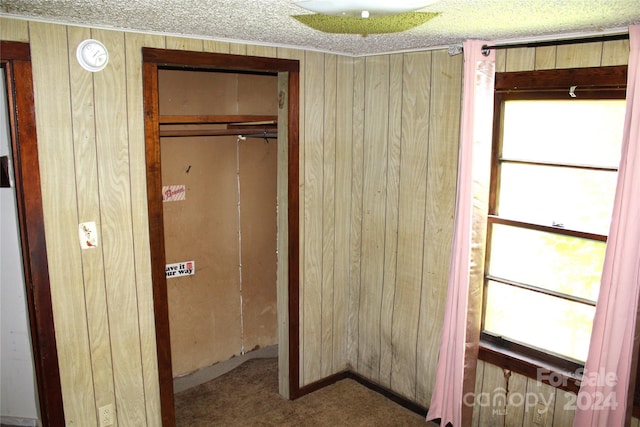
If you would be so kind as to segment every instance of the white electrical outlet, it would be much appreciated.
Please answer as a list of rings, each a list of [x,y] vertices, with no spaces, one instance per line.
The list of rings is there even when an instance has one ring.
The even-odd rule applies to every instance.
[[[115,417],[115,410],[113,404],[109,404],[104,406],[103,406],[98,409],[99,415],[99,423],[100,427],[106,427],[114,425]]]

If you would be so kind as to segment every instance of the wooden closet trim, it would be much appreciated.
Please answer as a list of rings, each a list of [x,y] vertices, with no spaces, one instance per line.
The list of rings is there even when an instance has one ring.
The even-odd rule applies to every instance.
[[[158,93],[158,69],[172,69],[246,72],[287,73],[288,79],[287,139],[288,159],[288,181],[287,185],[288,205],[288,297],[286,302],[288,309],[288,374],[289,396],[293,400],[301,395],[299,383],[299,146],[299,62],[295,60],[148,48],[143,48],[143,88],[147,174],[147,190],[153,293],[162,423],[166,426],[175,426],[175,416],[170,344],[167,287],[164,268],[165,264],[164,230],[161,191],[160,119]]]

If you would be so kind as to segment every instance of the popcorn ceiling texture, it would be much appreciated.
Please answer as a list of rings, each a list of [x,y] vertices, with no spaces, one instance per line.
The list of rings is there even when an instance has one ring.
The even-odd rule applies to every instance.
[[[497,41],[522,39],[551,38],[555,35],[597,34],[603,32],[624,31],[628,25],[640,23],[640,0],[442,0],[418,11],[439,14],[423,24],[406,31],[387,34],[333,34],[313,29],[291,16],[312,13],[295,5],[292,0],[16,0],[0,0],[0,14],[11,16],[95,27],[104,27],[135,31],[164,33],[199,38],[301,48],[356,56],[441,47],[461,43],[464,39],[477,38]]]

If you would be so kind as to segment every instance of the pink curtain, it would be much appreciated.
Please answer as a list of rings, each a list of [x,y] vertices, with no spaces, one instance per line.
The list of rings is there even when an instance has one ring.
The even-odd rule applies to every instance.
[[[636,25],[629,28],[631,46],[628,68],[627,102],[621,161],[618,176],[618,181],[600,288],[589,351],[586,363],[584,378],[579,392],[574,427],[596,426],[607,427],[623,426],[625,422],[630,375],[632,371],[632,358],[640,284],[640,26]]]
[[[472,236],[477,219],[473,212],[483,211],[486,216],[486,190],[477,187],[484,186],[490,181],[487,174],[491,143],[495,65],[495,55],[493,50],[485,57],[480,51],[485,42],[471,39],[463,44],[464,57],[463,108],[462,112],[454,234],[444,321],[441,340],[435,386],[426,420],[440,419],[443,426],[450,422],[456,427],[470,423],[471,409],[467,403],[469,399],[464,399],[465,393],[473,393],[480,327],[480,288],[472,282],[473,272],[480,267],[471,255]],[[480,163],[479,167],[473,166]]]

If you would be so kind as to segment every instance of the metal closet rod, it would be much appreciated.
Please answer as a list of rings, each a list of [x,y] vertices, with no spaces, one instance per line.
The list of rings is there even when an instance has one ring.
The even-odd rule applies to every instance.
[[[562,39],[546,41],[523,43],[503,44],[490,46],[488,45],[483,45],[482,50],[483,54],[488,55],[489,50],[494,50],[512,48],[520,48],[524,47],[531,48],[575,44],[588,43],[609,41],[624,40],[629,39],[629,33],[623,33],[621,34],[617,34],[582,38],[566,39]]]

